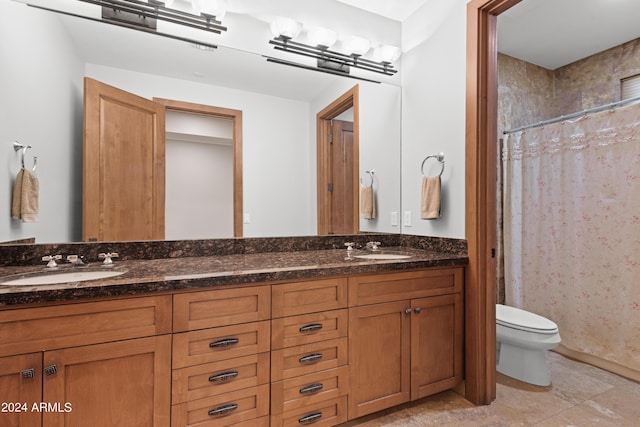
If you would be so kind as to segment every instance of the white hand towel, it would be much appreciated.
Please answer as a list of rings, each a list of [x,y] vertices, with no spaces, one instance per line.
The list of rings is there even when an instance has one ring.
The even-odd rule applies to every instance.
[[[34,171],[25,169],[21,169],[17,175],[13,190],[11,214],[13,219],[18,219],[24,222],[33,222],[37,221],[37,217],[39,210],[39,184],[38,179]]]

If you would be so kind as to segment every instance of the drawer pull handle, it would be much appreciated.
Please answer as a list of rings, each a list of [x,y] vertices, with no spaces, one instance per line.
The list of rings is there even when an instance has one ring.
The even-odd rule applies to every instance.
[[[309,394],[318,392],[322,390],[323,388],[323,384],[321,383],[314,383],[301,388],[299,391],[300,394]]]
[[[319,420],[323,415],[321,411],[316,411],[318,412],[313,412],[305,415],[298,419],[299,424],[308,424],[313,423]]]
[[[323,326],[322,324],[313,323],[315,324],[310,324],[303,326],[299,328],[299,331],[303,333],[313,332],[319,330],[320,330],[324,327]]]
[[[35,377],[35,372],[34,368],[28,368],[30,369],[23,370],[21,373],[23,379],[30,379]]]
[[[417,307],[419,308],[415,308],[414,310],[415,314],[420,314],[421,312],[421,308]]]
[[[56,374],[58,371],[57,367],[55,364],[44,368],[44,371],[46,375],[50,376]]]
[[[232,403],[230,404],[224,404],[216,407],[208,411],[208,415],[216,417],[217,416],[223,416],[228,414],[234,411],[238,408],[238,404]]]
[[[321,353],[313,353],[306,355],[299,358],[299,362],[302,363],[314,363],[319,361],[323,358],[323,354]]]
[[[227,371],[216,374],[213,375],[209,377],[209,381],[212,382],[219,382],[224,383],[229,381],[235,378],[239,375],[238,371],[232,370],[231,371]]]
[[[209,346],[211,348],[225,348],[239,343],[239,339],[237,338],[225,338],[210,343]]]

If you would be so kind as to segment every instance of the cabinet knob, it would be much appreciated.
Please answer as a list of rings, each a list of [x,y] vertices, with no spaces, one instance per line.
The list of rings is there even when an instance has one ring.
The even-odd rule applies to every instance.
[[[237,338],[225,338],[210,343],[209,346],[211,348],[225,348],[239,343],[239,339]]]
[[[323,384],[321,383],[315,383],[303,387],[299,389],[299,393],[302,394],[309,394],[318,392],[322,390],[323,388]]]
[[[420,314],[421,312],[421,308],[418,307],[414,309],[415,314]]]
[[[30,369],[23,370],[21,373],[23,379],[29,379],[34,378],[35,374],[35,372],[34,368],[28,368]]]
[[[407,308],[407,310],[406,308],[404,312],[405,314],[406,315],[410,315],[412,313],[412,309],[411,308]]]
[[[318,412],[313,412],[305,415],[298,419],[299,424],[308,424],[313,423],[319,420],[323,415],[321,411],[316,411]]]
[[[58,372],[57,367],[55,364],[44,368],[44,371],[46,375],[50,376],[55,374]]]
[[[238,404],[232,403],[230,404],[224,404],[216,407],[208,411],[208,415],[211,416],[222,416],[226,415],[235,410],[238,408]]]
[[[219,382],[224,383],[230,381],[235,378],[239,375],[239,372],[235,370],[229,370],[231,371],[227,371],[215,374],[209,377],[209,381],[212,382]]]
[[[314,363],[319,361],[323,358],[323,354],[321,353],[313,353],[306,355],[299,358],[299,362],[302,363]]]
[[[324,327],[323,326],[322,324],[314,323],[315,324],[310,324],[303,326],[299,328],[299,331],[303,333],[313,332],[314,331],[320,330]]]

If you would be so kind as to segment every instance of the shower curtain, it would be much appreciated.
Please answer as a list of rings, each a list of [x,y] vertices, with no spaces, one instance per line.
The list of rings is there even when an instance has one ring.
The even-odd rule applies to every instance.
[[[559,351],[632,378],[640,379],[640,103],[585,116],[574,121],[559,122],[509,134],[503,148],[505,266],[506,304],[540,314],[557,323],[562,340]]]

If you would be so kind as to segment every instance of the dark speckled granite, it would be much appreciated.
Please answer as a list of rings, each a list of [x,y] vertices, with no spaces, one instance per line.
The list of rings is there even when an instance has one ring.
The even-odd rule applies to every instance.
[[[45,267],[39,258],[47,253],[81,254],[88,260],[96,259],[99,252],[119,252],[120,258],[115,259],[115,268],[126,269],[126,273],[112,278],[84,282],[31,286],[0,286],[0,306],[66,301],[77,299],[139,294],[226,285],[252,284],[269,281],[300,280],[340,275],[370,273],[442,266],[468,265],[466,242],[461,240],[399,235],[360,235],[356,236],[257,239],[228,239],[203,241],[104,243],[53,245],[20,245],[12,247],[14,258],[22,261],[9,266],[0,267],[0,277],[43,271]],[[356,247],[362,247],[370,240],[382,241],[382,250],[411,255],[408,259],[373,261],[348,257],[343,242],[356,241]],[[68,271],[75,268],[103,268],[99,261],[89,263],[88,267],[75,267],[62,263],[58,270]]]

